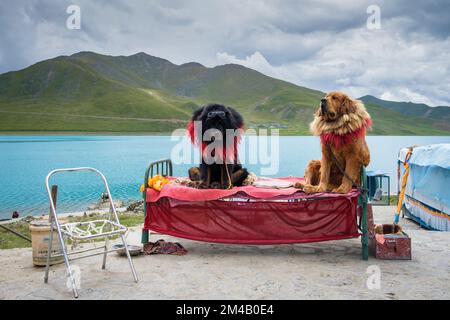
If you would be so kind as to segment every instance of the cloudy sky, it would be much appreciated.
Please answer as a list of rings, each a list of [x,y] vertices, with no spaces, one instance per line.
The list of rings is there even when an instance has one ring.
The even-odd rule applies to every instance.
[[[239,63],[269,75],[304,86],[325,91],[336,89],[344,90],[356,97],[369,94],[390,100],[422,102],[432,105],[450,105],[450,1],[359,1],[239,0],[118,0],[114,1],[104,0],[2,0],[0,4],[0,73],[23,68],[40,60],[87,50],[110,55],[128,55],[143,51],[149,54],[165,58],[177,64],[196,61],[208,66],[230,63]],[[81,11],[81,28],[73,30],[65,26],[68,18],[67,7],[72,4],[78,5]],[[380,10],[379,26],[373,15],[370,5],[377,5]]]

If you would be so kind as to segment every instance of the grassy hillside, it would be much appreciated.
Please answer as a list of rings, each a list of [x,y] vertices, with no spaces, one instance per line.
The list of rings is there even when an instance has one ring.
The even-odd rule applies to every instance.
[[[363,97],[361,97],[360,100],[367,104],[377,105],[390,110],[395,111],[404,115],[429,120],[431,120],[436,128],[450,130],[450,108],[442,106],[438,107],[431,107],[425,104],[421,104],[409,102],[399,102],[383,100],[369,95]]]
[[[140,131],[159,132],[175,127],[177,123],[182,122],[189,116],[190,111],[182,107],[188,102],[180,98],[166,95],[155,90],[134,88],[120,82],[103,76],[82,63],[77,63],[67,59],[58,58],[39,63],[21,71],[8,73],[0,76],[0,127],[2,131],[14,131],[18,130],[33,131],[37,130],[48,131]]]
[[[279,127],[281,134],[309,134],[308,125],[323,93],[269,77],[249,68],[232,64],[209,68],[197,63],[176,65],[166,60],[141,53],[130,56],[109,56],[88,52],[82,52],[69,56],[63,56],[40,62],[25,69],[0,75],[0,131],[62,131],[107,132],[168,132],[185,126],[193,110],[204,104],[214,102],[232,105],[245,116],[247,127]],[[410,135],[418,134],[449,135],[450,129],[435,120],[414,114],[406,116],[404,111],[369,102],[368,107],[375,121],[373,134]]]
[[[371,115],[373,122],[373,126],[372,131],[368,134],[375,135],[449,135],[450,132],[434,127],[428,120],[417,117],[406,117],[402,114],[373,104],[366,104],[367,109]]]

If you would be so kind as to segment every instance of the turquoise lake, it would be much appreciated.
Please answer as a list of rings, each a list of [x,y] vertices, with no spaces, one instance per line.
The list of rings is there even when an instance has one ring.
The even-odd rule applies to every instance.
[[[37,215],[48,212],[48,201],[44,185],[45,178],[49,171],[58,168],[84,166],[95,167],[104,173],[108,180],[113,198],[128,201],[140,199],[139,187],[143,180],[145,169],[151,161],[170,157],[174,147],[180,143],[172,140],[170,136],[0,136],[0,218],[9,218],[15,209],[23,216],[29,214]],[[279,137],[278,156],[278,171],[274,174],[265,174],[258,170],[266,165],[248,163],[255,152],[245,149],[241,153],[245,159],[244,165],[258,175],[275,176],[303,176],[304,169],[309,159],[320,159],[320,143],[317,137],[295,136],[297,137]],[[59,185],[58,212],[72,212],[85,210],[87,205],[97,202],[104,187],[98,177],[92,173],[65,173],[53,178],[51,183]],[[369,144],[372,160],[368,170],[380,170],[390,175],[392,191],[395,194],[397,186],[396,177],[397,155],[400,148],[412,145],[422,145],[438,143],[450,143],[450,137],[431,137],[417,136],[413,137],[371,136],[366,138]],[[174,165],[174,176],[185,176],[192,163]],[[185,141],[181,144],[190,149],[189,144]],[[249,145],[247,136],[243,144]]]

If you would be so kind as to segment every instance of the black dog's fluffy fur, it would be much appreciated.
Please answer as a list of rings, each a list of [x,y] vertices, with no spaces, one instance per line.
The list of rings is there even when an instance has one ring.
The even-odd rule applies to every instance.
[[[194,112],[191,121],[201,121],[202,125],[202,137],[206,130],[211,129],[219,130],[222,134],[223,140],[223,148],[227,147],[226,134],[226,130],[229,129],[237,130],[243,127],[243,118],[237,111],[232,108],[217,104],[210,104],[199,109]],[[199,181],[199,188],[220,188],[225,189],[230,186],[227,172],[224,164],[217,163],[207,164],[202,156],[200,166],[189,169],[189,176],[192,181]],[[231,178],[231,182],[232,186],[242,186],[243,182],[248,176],[248,171],[238,163],[237,151],[233,163],[227,163],[228,171]],[[212,143],[212,141],[205,141],[206,144]],[[215,116],[218,112],[221,116]],[[201,148],[201,141],[198,146]]]

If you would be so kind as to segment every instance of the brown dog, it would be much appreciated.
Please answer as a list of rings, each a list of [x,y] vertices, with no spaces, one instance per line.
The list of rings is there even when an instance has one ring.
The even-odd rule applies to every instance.
[[[310,161],[305,171],[305,184],[297,184],[296,187],[303,189],[306,193],[322,192],[326,192],[330,191],[338,193],[346,193],[350,191],[354,182],[359,184],[360,176],[360,170],[362,165],[367,166],[370,161],[370,153],[365,138],[366,129],[370,129],[372,123],[371,119],[362,102],[353,99],[344,93],[335,91],[327,94],[321,101],[319,110],[315,113],[315,117],[313,121],[310,125],[311,132],[321,138],[322,155],[322,159]],[[340,167],[345,173],[345,175],[341,172]]]

